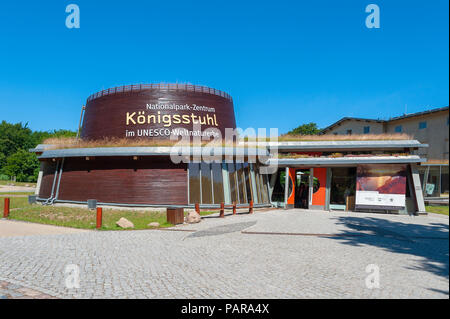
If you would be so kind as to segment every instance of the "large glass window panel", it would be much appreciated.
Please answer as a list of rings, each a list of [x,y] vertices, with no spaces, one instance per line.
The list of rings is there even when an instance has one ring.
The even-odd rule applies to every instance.
[[[448,196],[449,190],[449,166],[441,166],[441,194],[447,194]]]
[[[223,177],[222,172],[222,167],[221,163],[212,163],[211,165],[213,176],[213,184],[214,198],[214,202],[215,204],[219,204],[224,201]]]
[[[439,166],[430,166],[430,168],[428,176],[428,180],[425,186],[425,196],[428,197],[436,197],[440,196],[440,193],[439,193],[441,185],[440,186],[441,179],[440,174],[440,170]]]
[[[332,173],[331,183],[330,200],[330,204],[335,205],[346,205],[347,201],[347,197],[351,196],[355,196],[356,188],[356,167],[337,167],[331,169]]]
[[[266,200],[264,195],[265,195],[264,187],[263,176],[262,174],[258,174],[259,179],[260,193],[260,199],[261,199],[260,203],[264,203],[268,201]]]
[[[237,197],[237,193],[236,184],[237,186],[236,179],[235,168],[234,163],[228,163],[229,180],[230,184],[230,189],[231,201],[234,202],[238,202]]]
[[[200,166],[201,166],[201,177],[202,199],[202,203],[205,204],[211,204],[213,203],[212,192],[212,184],[211,175],[210,164],[202,162]]]
[[[263,191],[262,190],[263,197],[263,201],[264,203],[268,203],[269,202],[268,185],[268,176],[266,174],[262,174],[262,181],[263,181],[262,185]]]
[[[249,202],[254,199],[253,198],[251,182],[251,177],[249,164],[245,162],[244,167],[244,172],[246,189],[246,193],[248,202]]]
[[[202,202],[200,200],[200,164],[198,163],[189,163],[188,170],[189,168],[189,203],[193,204]]]
[[[245,192],[245,182],[243,176],[243,167],[241,163],[236,163],[236,171],[238,183],[239,199],[239,201],[241,204],[246,203]]]
[[[255,165],[254,164],[255,176],[256,186],[257,192],[256,197],[258,201],[258,203],[262,203],[261,196],[260,182],[259,175],[259,167]]]

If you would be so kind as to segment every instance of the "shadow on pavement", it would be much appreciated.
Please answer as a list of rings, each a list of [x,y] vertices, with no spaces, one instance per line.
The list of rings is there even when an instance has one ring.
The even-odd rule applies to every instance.
[[[423,270],[448,279],[449,277],[449,225],[442,223],[431,223],[427,225],[422,225],[371,217],[336,217],[336,223],[347,227],[340,235],[333,238],[345,244],[357,246],[367,245],[376,246],[392,252],[397,253],[412,255],[423,258],[420,265],[415,268],[417,270]],[[344,236],[354,234],[355,231],[359,232],[363,232],[366,236]]]

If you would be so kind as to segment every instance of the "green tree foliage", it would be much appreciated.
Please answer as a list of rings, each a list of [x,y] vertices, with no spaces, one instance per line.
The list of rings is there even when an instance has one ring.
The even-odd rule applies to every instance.
[[[312,122],[311,123],[303,124],[292,130],[287,133],[289,135],[315,135],[319,134],[320,130],[317,126],[317,124]]]
[[[39,169],[39,163],[35,154],[28,151],[33,148],[48,138],[55,137],[72,137],[76,136],[76,132],[68,130],[38,131],[33,131],[28,128],[28,124],[18,123],[14,124],[3,121],[0,124],[0,174],[5,174],[11,177],[15,176],[17,181],[32,182],[36,181],[37,176]]]
[[[5,166],[2,169],[5,174],[9,176],[16,176],[16,181],[21,182],[33,182],[37,180],[39,169],[39,162],[37,159],[36,154],[20,148],[17,152],[11,155],[7,158]]]
[[[34,147],[36,145],[33,139],[33,133],[27,126],[28,122],[24,125],[21,123],[13,124],[3,121],[0,125],[0,154],[3,154],[6,158],[16,152],[20,149],[26,149]]]

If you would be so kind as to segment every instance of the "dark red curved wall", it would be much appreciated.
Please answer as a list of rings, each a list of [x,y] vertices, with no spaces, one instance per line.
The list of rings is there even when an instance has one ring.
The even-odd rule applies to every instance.
[[[167,132],[178,127],[193,131],[192,114],[199,121],[198,117],[207,124],[201,126],[202,131],[211,127],[217,128],[224,138],[225,134],[225,128],[236,128],[233,103],[230,97],[213,93],[197,92],[183,89],[148,88],[146,89],[137,89],[130,91],[108,94],[88,100],[85,111],[81,134],[83,139],[99,139],[107,137],[122,138],[131,138],[168,139]],[[192,109],[178,110],[152,110],[147,108],[147,104],[152,105],[188,105]],[[194,105],[214,109],[214,113],[195,109]],[[146,123],[142,124],[137,122],[140,112],[142,112]],[[151,136],[138,134],[156,134],[155,129],[165,134],[161,136]],[[172,125],[162,122],[169,119]],[[192,123],[185,123],[188,116]],[[218,92],[217,90],[206,88],[214,92]],[[177,119],[183,123],[176,123]],[[161,123],[155,123],[159,119]]]
[[[109,203],[184,205],[188,205],[187,184],[187,164],[173,164],[169,157],[154,156],[141,158],[134,160],[130,157],[99,157],[88,160],[84,158],[65,158],[63,170],[61,177],[58,200],[80,201],[85,202],[89,199],[96,199],[100,202]],[[50,161],[46,161],[39,197],[44,198],[50,197],[56,164]]]

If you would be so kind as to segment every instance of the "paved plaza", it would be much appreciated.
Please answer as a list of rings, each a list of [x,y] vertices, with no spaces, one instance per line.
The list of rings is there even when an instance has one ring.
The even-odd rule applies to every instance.
[[[432,215],[415,217],[372,214],[308,211],[295,209],[286,211],[275,210],[229,216],[223,219],[208,215],[200,224],[176,226],[169,230],[101,231],[46,233],[0,237],[0,298],[28,297],[25,293],[58,298],[449,298],[449,219],[445,216]],[[370,289],[366,287],[366,267],[371,264],[379,268],[379,288]],[[74,267],[79,268],[79,288],[66,288],[67,278],[75,273],[65,271]]]

